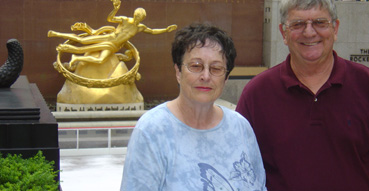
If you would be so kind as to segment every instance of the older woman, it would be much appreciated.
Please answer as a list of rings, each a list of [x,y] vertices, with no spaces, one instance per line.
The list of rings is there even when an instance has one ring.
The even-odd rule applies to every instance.
[[[179,96],[175,99],[160,105],[149,111],[141,117],[136,126],[130,140],[124,168],[121,190],[130,191],[169,191],[186,190],[190,191],[225,190],[260,191],[265,190],[265,174],[258,145],[254,134],[247,120],[237,113],[222,106],[214,104],[215,100],[220,96],[229,74],[233,68],[236,52],[232,39],[223,31],[216,27],[204,24],[193,24],[178,31],[172,46],[172,56],[177,79],[180,89]]]

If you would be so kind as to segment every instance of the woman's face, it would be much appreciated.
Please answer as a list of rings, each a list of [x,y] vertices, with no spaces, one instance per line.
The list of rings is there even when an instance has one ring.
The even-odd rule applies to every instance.
[[[223,55],[221,50],[221,46],[217,43],[211,42],[208,39],[203,47],[196,46],[191,50],[186,51],[183,57],[183,62],[181,66],[181,72],[176,64],[175,67],[177,80],[180,85],[180,93],[179,97],[186,99],[188,101],[195,103],[214,103],[215,101],[221,94],[226,81],[225,74],[218,76],[211,74],[210,69],[213,71],[220,68],[226,70],[226,61]],[[192,63],[196,63],[205,67],[201,72],[196,73],[189,70],[189,65]]]

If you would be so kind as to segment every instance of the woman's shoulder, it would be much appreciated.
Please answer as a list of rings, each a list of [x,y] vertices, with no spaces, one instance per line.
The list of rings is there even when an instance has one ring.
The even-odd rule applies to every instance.
[[[230,109],[223,106],[221,106],[224,112],[224,120],[223,125],[230,128],[225,128],[233,132],[238,132],[239,134],[239,136],[244,136],[244,138],[248,139],[252,138],[253,139],[255,135],[254,136],[254,132],[248,120],[236,111]]]
[[[167,102],[163,103],[162,103],[145,112],[140,118],[140,119],[156,117],[164,117],[165,114],[166,116],[169,110],[167,106],[166,107]]]
[[[170,122],[169,121],[172,117],[172,115],[166,104],[168,103],[166,102],[165,102],[149,110],[142,115],[139,119],[137,123],[135,128],[146,129],[146,128],[151,129],[155,129],[161,127],[161,128],[166,127],[166,122]]]
[[[239,113],[234,110],[233,110],[221,105],[219,105],[222,109],[224,113],[224,116],[225,118],[234,122],[242,123],[246,123],[249,124],[246,118],[245,118]]]

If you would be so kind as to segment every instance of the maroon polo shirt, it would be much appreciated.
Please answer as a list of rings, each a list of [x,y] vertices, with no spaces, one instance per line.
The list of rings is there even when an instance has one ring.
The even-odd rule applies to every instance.
[[[238,104],[236,110],[248,119],[254,129],[260,148],[266,173],[268,191],[369,191],[369,68],[363,65],[351,62],[338,57],[333,51],[335,61],[332,73],[328,80],[315,96],[308,88],[298,81],[290,66],[290,56],[282,63],[254,77],[246,86],[243,91]]]

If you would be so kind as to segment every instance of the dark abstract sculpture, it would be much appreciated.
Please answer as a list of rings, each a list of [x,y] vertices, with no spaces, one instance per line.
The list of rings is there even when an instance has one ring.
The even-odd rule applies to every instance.
[[[15,39],[11,39],[7,41],[8,57],[4,65],[0,67],[0,88],[9,88],[18,78],[22,70],[23,66],[23,50],[19,41]]]

